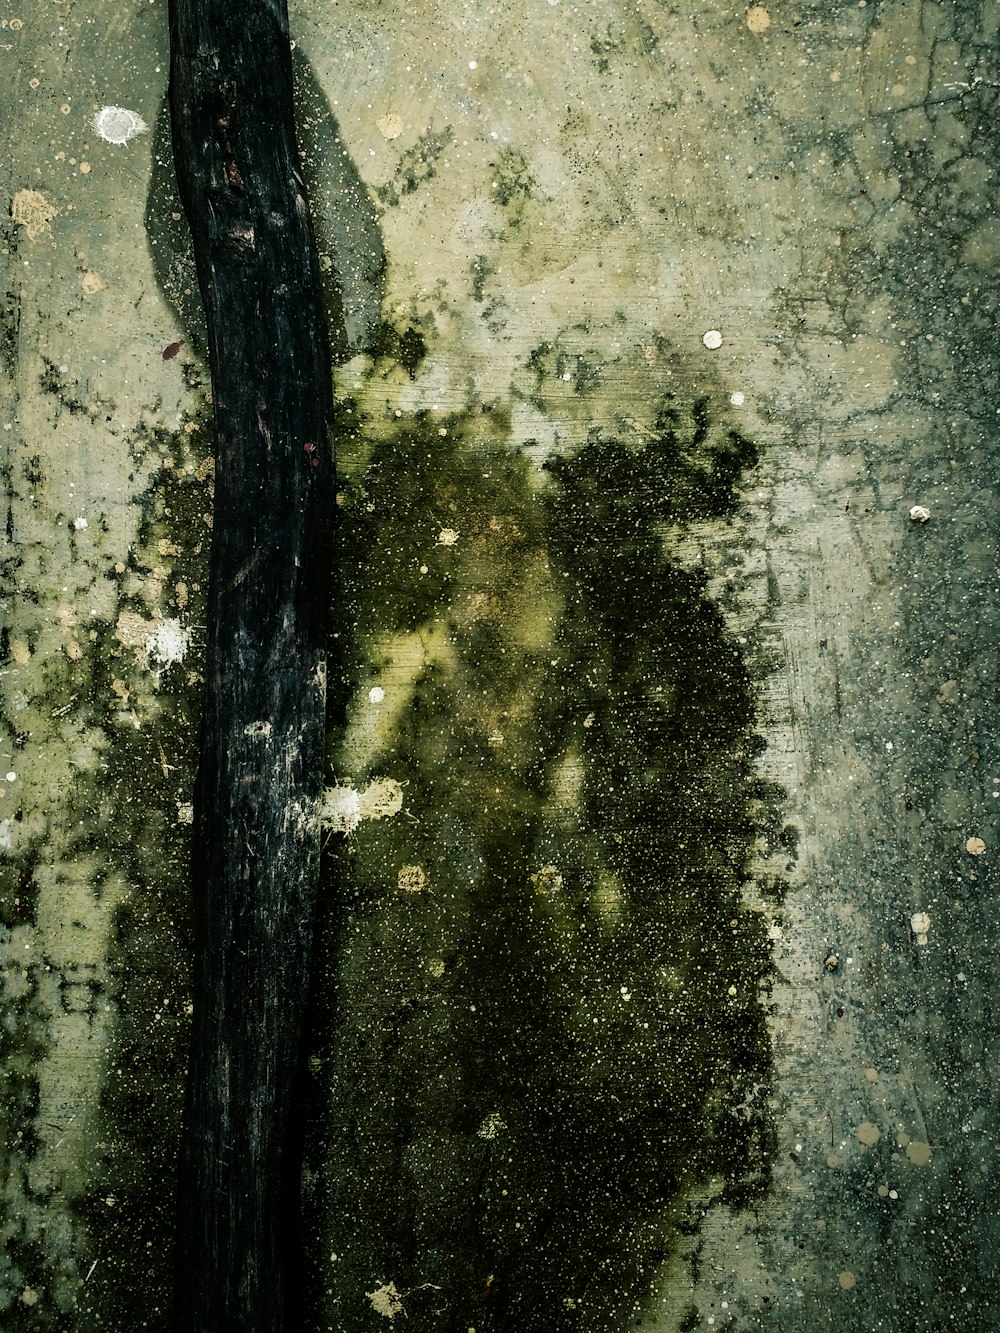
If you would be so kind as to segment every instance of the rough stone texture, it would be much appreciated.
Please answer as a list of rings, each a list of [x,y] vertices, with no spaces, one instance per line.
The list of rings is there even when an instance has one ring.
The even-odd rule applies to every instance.
[[[564,733],[538,710],[574,681],[545,666],[590,626],[609,644],[608,593],[590,621],[550,571],[563,541],[545,460],[593,451],[600,437],[649,451],[666,392],[673,392],[690,465],[710,475],[730,429],[759,449],[730,519],[702,511],[689,473],[683,519],[658,517],[663,563],[646,576],[654,606],[680,572],[700,569],[738,647],[759,699],[759,778],[786,788],[779,814],[756,810],[756,859],[735,919],[771,939],[776,974],[764,998],[772,1040],[773,1166],[764,1192],[727,1200],[725,1186],[750,1175],[768,1128],[724,1169],[704,1153],[660,1209],[600,1204],[614,1131],[544,1141],[571,1182],[593,1154],[595,1196],[577,1218],[620,1223],[613,1265],[581,1289],[539,1279],[551,1329],[703,1328],[927,1330],[995,1323],[996,969],[996,457],[996,7],[987,3],[666,8],[555,4],[518,8],[323,6],[305,0],[291,14],[297,38],[377,215],[388,266],[378,341],[338,372],[340,394],[354,396],[342,495],[347,530],[365,558],[344,656],[343,716],[331,732],[329,784],[358,791],[356,831],[331,834],[329,948],[314,1029],[315,1118],[307,1183],[318,1328],[517,1327],[505,1274],[482,1274],[475,1319],[439,1279],[437,1242],[492,1196],[475,1175],[513,1120],[475,1102],[477,1086],[530,1110],[513,1128],[517,1179],[534,1242],[559,1215],[532,1208],[534,1101],[485,1077],[456,1005],[496,969],[513,978],[500,1034],[544,1071],[528,967],[542,912],[570,888],[578,923],[636,904],[642,864],[613,859],[638,818],[587,806],[588,743],[547,752],[545,778],[531,778],[528,750]],[[211,451],[198,342],[160,292],[144,229],[153,133],[105,144],[91,126],[102,105],[122,106],[155,127],[167,76],[165,16],[160,3],[84,11],[61,3],[5,21],[9,146],[0,166],[6,198],[3,450],[10,518],[5,549],[2,782],[6,1161],[2,1289],[9,1328],[164,1328],[189,947],[186,866]],[[332,1202],[365,1189],[409,1202],[385,1251],[333,1246]],[[470,945],[481,837],[498,786],[506,824],[484,859],[532,897],[522,916],[486,915],[486,944]],[[647,1003],[600,951],[578,956],[576,999]],[[703,790],[734,760],[734,711],[694,681],[690,689],[717,724]],[[591,810],[592,835],[557,891],[559,810]],[[463,1301],[487,1236],[514,1252],[503,1211],[481,1215]],[[678,948],[697,981],[692,951],[716,937],[691,908]],[[579,1059],[568,1105],[608,1109],[608,1083],[590,1096]],[[582,549],[607,540],[582,500],[570,516]],[[410,449],[405,505],[387,512],[394,457]],[[595,680],[619,700],[634,661],[624,652]],[[337,1130],[349,1116],[373,1145],[346,1163]],[[380,818],[382,779],[401,778],[412,772],[399,812]],[[723,1082],[720,1113],[702,1103],[693,1126],[726,1124],[734,1085]],[[715,1022],[717,966],[704,965],[698,999]],[[708,402],[709,434],[694,444],[695,400]],[[654,1067],[622,1036],[623,1070]],[[431,1099],[429,1052],[464,1053],[444,1061]],[[505,648],[522,666],[480,678]],[[638,1115],[658,1124],[652,1077]],[[446,777],[455,762],[474,786],[458,794]],[[377,245],[354,249],[375,281]]]

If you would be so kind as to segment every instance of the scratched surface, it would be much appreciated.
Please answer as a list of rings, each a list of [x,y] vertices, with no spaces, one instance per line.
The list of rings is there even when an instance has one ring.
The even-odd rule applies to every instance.
[[[997,637],[996,4],[700,7],[543,3],[524,9],[302,3],[293,7],[327,273],[341,276],[356,353],[336,373],[344,408],[340,524],[345,612],[329,746],[327,905],[311,1049],[312,1102],[305,1179],[313,1327],[356,1333],[388,1328],[646,1330],[931,1330],[996,1323],[996,1050]],[[207,382],[157,130],[168,62],[160,1],[89,12],[70,3],[0,17],[4,111],[3,481],[0,870],[4,1155],[0,1320],[10,1330],[168,1327],[172,1173],[187,1025],[186,859],[212,476]]]

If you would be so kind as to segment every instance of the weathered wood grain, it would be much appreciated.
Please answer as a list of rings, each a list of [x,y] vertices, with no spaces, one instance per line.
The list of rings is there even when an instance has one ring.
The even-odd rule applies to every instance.
[[[307,994],[319,842],[313,810],[323,775],[326,622],[330,586],[332,491],[330,354],[314,236],[296,148],[287,10],[283,0],[172,0],[170,104],[179,186],[192,234],[208,329],[217,447],[204,706],[195,811],[194,883],[196,939],[193,1034],[179,1182],[175,1327],[185,1333],[296,1328],[299,1168],[296,1123],[302,1018]]]

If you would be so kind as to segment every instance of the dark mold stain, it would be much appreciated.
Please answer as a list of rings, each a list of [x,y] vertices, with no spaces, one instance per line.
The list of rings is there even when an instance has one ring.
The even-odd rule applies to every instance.
[[[341,566],[349,580],[342,608],[342,688],[353,693],[375,678],[409,692],[393,726],[354,783],[385,774],[404,784],[404,812],[331,842],[331,899],[321,963],[312,1072],[330,1112],[314,1117],[306,1191],[315,1239],[313,1290],[329,1293],[312,1327],[384,1328],[376,1305],[392,1283],[410,1328],[503,1333],[624,1327],[674,1242],[686,1192],[721,1178],[726,1201],[745,1206],[766,1187],[772,1135],[766,1107],[771,1057],[762,1001],[771,964],[763,917],[742,904],[761,807],[777,799],[753,769],[760,747],[750,673],[700,575],[670,559],[664,530],[735,513],[737,482],[757,458],[751,441],[714,423],[705,401],[686,412],[669,396],[643,448],[599,437],[538,473],[508,445],[500,418],[423,415],[377,431],[366,469],[345,466]],[[407,669],[398,655],[402,635],[419,636],[425,661]],[[333,758],[338,777],[351,756]]]
[[[454,132],[449,125],[438,131],[429,129],[422,134],[414,145],[402,154],[391,181],[375,190],[379,202],[387,208],[396,206],[403,197],[414,192],[422,185],[436,176],[439,160],[454,140]]]

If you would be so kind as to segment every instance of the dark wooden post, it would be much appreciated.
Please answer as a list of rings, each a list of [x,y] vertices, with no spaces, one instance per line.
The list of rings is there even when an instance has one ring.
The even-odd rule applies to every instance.
[[[319,855],[315,806],[323,780],[326,641],[332,543],[331,366],[316,248],[295,142],[291,61],[285,0],[170,0],[170,100],[177,179],[191,230],[208,329],[217,447],[205,697],[195,811],[194,885],[196,934],[193,1034],[179,1181],[175,1326],[179,1333],[289,1333],[300,1324],[296,1310],[300,1165],[295,1120]]]

